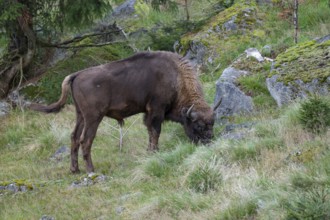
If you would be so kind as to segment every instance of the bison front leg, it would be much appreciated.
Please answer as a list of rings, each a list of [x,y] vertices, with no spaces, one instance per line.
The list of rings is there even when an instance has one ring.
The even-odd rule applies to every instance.
[[[145,124],[147,127],[149,136],[149,140],[148,151],[157,151],[159,150],[158,146],[158,142],[161,131],[161,125],[164,119],[164,115],[154,114],[147,113],[145,116],[145,121],[144,119]]]

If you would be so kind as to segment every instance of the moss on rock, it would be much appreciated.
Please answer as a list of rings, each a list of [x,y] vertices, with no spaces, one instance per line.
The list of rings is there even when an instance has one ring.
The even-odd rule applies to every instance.
[[[330,40],[318,44],[316,40],[311,40],[297,45],[288,49],[283,53],[278,56],[275,61],[275,69],[270,75],[280,74],[279,75],[278,81],[282,81],[287,84],[296,80],[301,79],[304,83],[310,82],[314,79],[319,79],[323,83],[330,75]]]
[[[192,45],[201,44],[207,48],[206,52],[204,56],[204,61],[202,65],[206,65],[208,67],[213,65],[220,64],[221,68],[230,65],[233,60],[248,47],[254,39],[258,39],[264,35],[264,31],[254,31],[258,26],[258,22],[257,6],[253,3],[248,3],[245,1],[240,1],[213,17],[196,33],[188,33],[183,36],[180,41],[181,47],[181,53],[185,53],[194,46]],[[207,61],[212,59],[212,62]]]

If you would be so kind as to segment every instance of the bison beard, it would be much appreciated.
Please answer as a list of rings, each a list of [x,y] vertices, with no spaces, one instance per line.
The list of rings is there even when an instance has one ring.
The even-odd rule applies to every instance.
[[[144,122],[149,132],[149,143],[148,150],[153,151],[158,150],[158,141],[161,130],[161,125],[164,120],[171,120],[182,124],[187,135],[194,143],[208,143],[213,136],[214,112],[205,101],[200,83],[195,72],[188,61],[177,54],[166,52],[143,52],[126,59],[86,69],[67,76],[62,83],[62,93],[60,99],[55,103],[49,105],[33,104],[29,107],[34,110],[48,113],[59,112],[65,104],[70,88],[76,109],[76,124],[71,136],[71,169],[73,173],[79,172],[78,161],[78,149],[82,146],[83,158],[86,164],[87,172],[94,172],[91,156],[91,147],[99,125],[105,115],[122,123],[125,118],[138,113],[145,113]]]

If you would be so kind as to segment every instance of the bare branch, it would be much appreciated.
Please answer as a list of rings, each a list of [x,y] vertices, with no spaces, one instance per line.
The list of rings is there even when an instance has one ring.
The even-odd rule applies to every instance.
[[[125,41],[112,41],[114,42],[110,42],[95,44],[90,44],[74,45],[67,45],[55,44],[51,44],[43,42],[42,45],[44,47],[61,48],[67,49],[74,48],[78,48],[95,47],[100,47],[113,44],[127,42]]]
[[[91,33],[79,36],[77,36],[69,40],[64,41],[60,43],[56,43],[56,45],[66,45],[72,43],[79,42],[86,38],[91,37],[100,36],[114,33],[118,33],[122,32],[122,29],[117,29],[119,30],[114,30],[106,32],[99,32]]]

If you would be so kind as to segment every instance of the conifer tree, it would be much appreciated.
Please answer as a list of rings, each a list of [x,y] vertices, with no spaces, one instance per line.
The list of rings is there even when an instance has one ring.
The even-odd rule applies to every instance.
[[[8,41],[5,54],[0,61],[0,98],[6,97],[14,77],[18,74],[24,74],[24,70],[30,65],[36,53],[37,49],[46,42],[50,42],[58,37],[62,33],[75,28],[80,28],[91,23],[94,20],[101,17],[112,8],[108,0],[77,0],[73,1],[67,0],[0,0],[0,34],[4,36]]]

